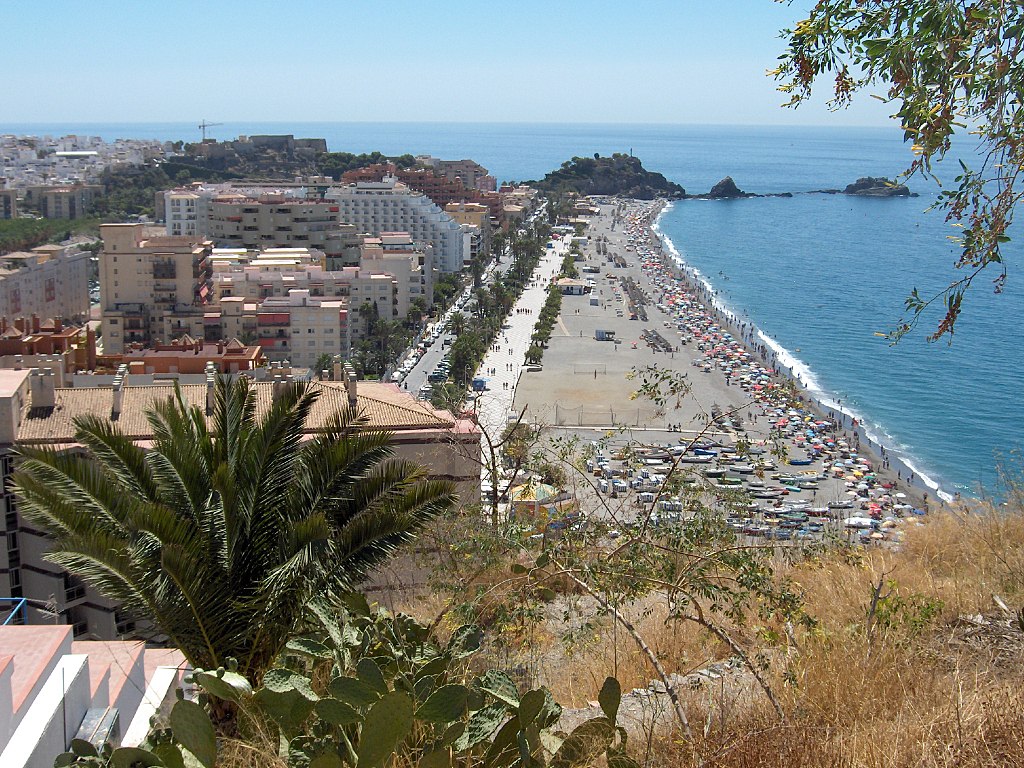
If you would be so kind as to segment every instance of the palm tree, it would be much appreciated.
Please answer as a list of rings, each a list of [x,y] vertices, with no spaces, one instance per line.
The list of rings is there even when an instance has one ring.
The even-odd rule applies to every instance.
[[[336,413],[308,440],[308,420],[319,391],[306,384],[289,384],[259,418],[256,392],[245,377],[220,378],[209,424],[202,410],[187,403],[180,390],[147,413],[153,434],[152,448],[144,449],[106,420],[94,416],[76,419],[77,438],[86,456],[48,449],[21,449],[22,462],[13,479],[24,516],[54,538],[49,560],[86,580],[138,618],[153,622],[195,667],[216,668],[236,658],[239,672],[256,684],[284,647],[312,599],[334,597],[352,589],[424,524],[454,503],[453,489],[450,483],[426,480],[423,468],[394,457],[386,432],[368,430],[364,420],[347,411]]]

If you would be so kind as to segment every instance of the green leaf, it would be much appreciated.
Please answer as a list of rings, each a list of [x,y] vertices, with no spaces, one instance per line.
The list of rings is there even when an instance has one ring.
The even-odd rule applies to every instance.
[[[362,718],[359,712],[348,704],[333,698],[321,698],[314,706],[314,711],[323,720],[337,726],[343,726],[359,722]]]
[[[413,722],[413,703],[410,697],[402,693],[388,693],[372,706],[367,715],[362,728],[357,752],[359,768],[374,768],[395,752],[398,745],[411,730]]]
[[[216,759],[216,735],[213,725],[204,709],[196,703],[183,699],[175,702],[169,718],[170,726],[176,740],[207,768],[212,768]]]
[[[315,659],[330,659],[332,655],[330,649],[323,643],[310,637],[300,637],[289,640],[286,646],[287,651],[314,658]]]
[[[149,751],[135,747],[120,747],[111,753],[108,764],[110,768],[150,768],[155,766],[163,768],[164,762],[156,755]]]
[[[519,697],[518,690],[514,682],[505,674],[496,670],[488,670],[483,676],[478,679],[477,686],[511,707],[515,708],[519,707]]]
[[[55,759],[54,764],[54,768],[66,768],[74,763],[77,758],[73,752],[66,752],[58,755]]]
[[[485,755],[484,763],[487,768],[497,768],[508,765],[518,753],[518,737],[520,730],[517,718],[513,718],[504,724],[495,736]]]
[[[551,560],[549,552],[543,552],[535,559],[535,567],[539,568],[543,568],[549,564]]]
[[[465,685],[449,684],[441,687],[434,691],[416,711],[416,718],[433,723],[449,723],[460,718],[466,710],[468,691]]]
[[[244,697],[252,696],[252,689],[248,680],[243,676],[234,672],[225,671],[222,677],[210,672],[199,671],[193,672],[194,682],[199,685],[211,695],[221,699],[238,702]]]
[[[94,757],[98,756],[98,752],[92,743],[83,739],[74,738],[71,742],[70,747],[72,753],[79,757]]]
[[[418,702],[422,702],[426,700],[434,690],[440,676],[427,676],[416,680],[413,687],[413,691],[415,698]]]
[[[545,691],[542,689],[533,689],[524,694],[518,708],[518,717],[521,728],[525,728],[536,719],[543,709],[545,704]]]
[[[607,677],[598,696],[598,701],[602,710],[612,724],[616,721],[617,713],[621,699],[621,686],[615,677]]]
[[[388,693],[388,688],[387,683],[379,666],[371,658],[361,658],[356,666],[356,672],[358,679],[382,695]]]
[[[342,598],[342,602],[345,606],[353,615],[363,618],[369,618],[371,615],[371,610],[364,594],[357,592],[352,592],[347,594]]]
[[[550,768],[580,768],[591,765],[611,745],[616,733],[614,725],[605,718],[595,718],[585,722],[573,730],[563,743],[550,762]]]
[[[263,685],[256,693],[256,699],[261,705],[266,713],[288,732],[293,733],[309,715],[319,697],[313,691],[307,678],[292,671],[280,668],[274,668],[267,672],[264,678]]]
[[[380,697],[379,693],[361,680],[350,677],[340,677],[332,679],[327,688],[333,697],[358,709],[364,708],[377,701]]]
[[[519,563],[512,563],[511,570],[513,574],[521,575],[529,572],[528,568]]]
[[[479,650],[483,633],[482,629],[475,625],[464,625],[455,631],[446,648],[446,654],[455,660],[461,659],[471,655]]]
[[[459,752],[472,748],[489,738],[505,721],[508,717],[508,712],[505,704],[501,702],[495,702],[473,713],[468,722],[465,730],[456,741],[453,746]]]
[[[185,761],[180,749],[176,743],[162,742],[152,746],[152,752],[159,757],[167,768],[185,768]]]
[[[555,592],[551,588],[545,587],[540,587],[537,591],[537,597],[546,602],[550,602],[554,600],[557,596]]]
[[[431,660],[416,672],[415,677],[417,680],[431,676],[438,676],[447,671],[450,661],[447,657],[440,656]]]

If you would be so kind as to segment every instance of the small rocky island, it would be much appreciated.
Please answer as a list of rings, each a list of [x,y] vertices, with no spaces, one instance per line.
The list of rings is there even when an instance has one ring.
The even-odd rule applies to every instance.
[[[855,196],[876,197],[918,197],[917,193],[911,192],[907,186],[898,184],[883,177],[862,177],[842,190],[838,189],[826,189],[810,190],[805,194],[843,194]],[[738,188],[731,176],[727,176],[712,187],[708,193],[685,196],[689,199],[720,199],[725,200],[758,197],[792,197],[794,193],[790,192],[758,194],[746,192]]]
[[[917,196],[916,194],[911,193],[908,186],[897,184],[884,177],[863,177],[849,185],[843,190],[843,194],[850,195],[878,197]]]
[[[639,158],[622,153],[615,153],[609,157],[602,157],[596,152],[593,157],[575,157],[563,163],[560,168],[545,175],[542,180],[525,182],[546,193],[554,194],[574,193],[581,196],[592,195],[618,196],[642,200],[651,200],[657,198],[682,199],[687,196],[684,188],[668,180],[661,174],[644,169]]]

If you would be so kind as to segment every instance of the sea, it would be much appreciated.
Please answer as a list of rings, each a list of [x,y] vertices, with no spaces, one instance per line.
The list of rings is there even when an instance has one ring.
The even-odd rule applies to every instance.
[[[536,180],[571,157],[628,153],[693,193],[705,192],[728,174],[743,191],[762,194],[791,192],[793,197],[762,197],[724,201],[681,200],[668,207],[657,224],[666,245],[705,281],[723,308],[759,328],[760,337],[823,405],[857,419],[868,435],[939,495],[1003,497],[1003,475],[1020,473],[1024,422],[1024,376],[1019,345],[1024,317],[1024,249],[1012,241],[1004,251],[1009,278],[1002,293],[993,292],[992,275],[982,275],[970,293],[953,339],[930,343],[925,339],[941,318],[941,309],[927,312],[918,329],[893,346],[883,335],[904,317],[904,300],[915,287],[924,297],[935,294],[961,275],[952,267],[958,251],[949,238],[957,233],[932,206],[940,188],[934,181],[914,176],[906,182],[917,197],[877,199],[814,192],[841,188],[863,176],[897,177],[913,158],[898,126],[872,128],[632,124],[312,123],[227,123],[208,129],[208,136],[223,140],[243,135],[288,133],[300,137],[323,137],[332,151],[428,154],[448,159],[474,158],[501,181]],[[43,135],[87,134],[104,137],[197,141],[200,133],[195,124],[154,123],[150,124],[0,124],[0,133]],[[960,164],[949,158],[934,169],[944,189],[954,185]],[[973,163],[975,149],[967,142],[954,146],[958,157]]]

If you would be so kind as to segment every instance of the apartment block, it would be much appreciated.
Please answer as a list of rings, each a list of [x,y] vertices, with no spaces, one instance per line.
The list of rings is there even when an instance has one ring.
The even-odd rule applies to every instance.
[[[433,305],[433,291],[436,278],[431,244],[420,245],[406,232],[381,232],[378,237],[363,237],[360,252],[360,269],[372,273],[386,273],[394,276],[398,285],[398,318],[406,318],[413,302],[418,296],[426,307]]]
[[[204,311],[212,299],[212,243],[183,236],[149,235],[142,224],[106,224],[101,226],[104,247],[100,260],[100,277],[104,348],[106,353],[121,354],[132,343],[147,347],[159,342],[167,342],[186,333],[195,337],[202,337]]]
[[[408,232],[414,241],[431,244],[440,272],[457,272],[463,269],[465,258],[462,227],[425,195],[412,190],[391,176],[379,182],[360,182],[332,188],[326,195],[339,207],[341,220],[353,225],[358,231],[378,235],[383,232]]]
[[[36,186],[28,188],[25,199],[32,202],[44,218],[73,220],[87,216],[91,212],[94,202],[103,192],[103,187],[98,185],[79,184],[68,186]]]
[[[490,209],[478,203],[449,203],[445,208],[445,212],[460,224],[475,228],[475,232],[471,232],[472,251],[471,258],[483,253],[485,257],[490,254],[492,233],[491,214]]]
[[[359,243],[358,229],[340,216],[340,206],[333,201],[315,200],[298,200],[278,194],[267,194],[255,199],[241,195],[223,195],[210,200],[208,216],[208,235],[217,245],[260,250],[281,247],[306,247],[315,248],[325,253],[329,267],[354,266],[358,263]]]
[[[89,291],[90,261],[91,254],[57,246],[41,246],[29,252],[14,252],[0,256],[0,316],[11,318],[37,316],[46,319],[60,316],[69,321],[88,318],[90,306]]]

